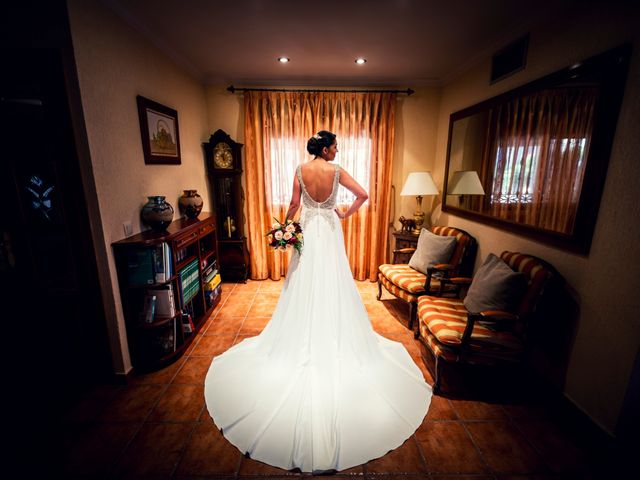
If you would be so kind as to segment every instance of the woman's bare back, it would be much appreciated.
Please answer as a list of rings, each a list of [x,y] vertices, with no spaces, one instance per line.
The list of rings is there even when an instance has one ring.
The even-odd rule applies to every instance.
[[[301,166],[300,172],[304,186],[309,196],[314,200],[319,203],[326,201],[332,192],[335,173],[335,166],[323,160],[319,161],[312,161]]]

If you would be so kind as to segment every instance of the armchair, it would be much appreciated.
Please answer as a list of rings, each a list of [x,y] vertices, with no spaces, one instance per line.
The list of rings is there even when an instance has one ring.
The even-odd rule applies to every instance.
[[[456,228],[440,226],[434,226],[429,229],[433,234],[445,236],[453,236],[457,239],[455,248],[448,263],[435,265],[427,270],[427,274],[418,271],[406,264],[397,264],[397,254],[402,253],[413,253],[416,249],[412,247],[394,250],[393,263],[380,265],[378,273],[378,290],[377,299],[381,300],[383,286],[391,294],[409,304],[410,312],[408,328],[412,331],[417,314],[417,302],[419,297],[426,294],[442,296],[446,294],[458,297],[461,288],[459,284],[443,281],[443,280],[460,275],[470,275],[473,267],[473,263],[475,259],[476,243],[475,239],[465,231]]]
[[[526,292],[513,312],[491,310],[480,312],[468,312],[461,299],[429,296],[420,296],[417,302],[418,328],[416,337],[434,357],[434,391],[438,391],[440,387],[443,363],[457,363],[494,365],[502,363],[518,364],[523,360],[526,352],[527,326],[548,282],[556,273],[552,266],[540,259],[530,255],[505,251],[499,256],[512,270],[522,272],[527,280]],[[471,278],[454,277],[447,281],[460,285],[467,285],[471,283]]]

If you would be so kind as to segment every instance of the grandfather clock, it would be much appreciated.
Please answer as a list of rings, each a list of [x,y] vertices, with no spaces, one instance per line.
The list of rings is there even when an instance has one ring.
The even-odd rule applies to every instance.
[[[244,194],[241,184],[242,167],[241,154],[242,144],[233,141],[229,135],[220,129],[210,136],[209,142],[203,143],[208,180],[215,210],[217,214],[218,259],[222,280],[241,280],[246,283],[249,273],[249,256],[246,242],[246,238],[243,234],[243,214]]]

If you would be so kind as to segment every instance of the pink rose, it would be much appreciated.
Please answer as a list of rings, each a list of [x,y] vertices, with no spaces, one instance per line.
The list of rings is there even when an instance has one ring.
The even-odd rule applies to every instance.
[[[287,231],[283,236],[284,240],[287,241],[292,238],[292,236],[291,232]]]
[[[283,234],[282,231],[276,231],[274,235],[275,239],[279,241],[280,240],[283,238]]]

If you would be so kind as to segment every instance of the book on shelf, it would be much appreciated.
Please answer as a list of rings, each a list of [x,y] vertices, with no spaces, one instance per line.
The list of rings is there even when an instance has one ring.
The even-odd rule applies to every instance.
[[[168,281],[172,274],[171,250],[167,242],[163,242],[153,247],[155,282],[160,283]]]
[[[152,295],[156,296],[156,305],[155,312],[156,318],[166,318],[176,316],[175,299],[172,284],[168,284],[148,289],[147,290],[147,295]]]
[[[221,284],[221,277],[219,273],[215,273],[217,274],[209,280],[205,285],[205,290],[213,290],[218,286]]]
[[[126,264],[127,278],[129,286],[137,286],[150,285],[155,283],[155,275],[154,266],[153,249],[148,247],[129,249],[126,254]]]
[[[205,284],[211,281],[218,273],[218,269],[216,268],[215,261],[214,262],[214,263],[204,270],[202,275],[203,281]]]
[[[155,314],[157,303],[157,295],[147,293],[145,296],[144,301],[143,311],[141,317],[144,323],[149,324],[153,322],[155,318]]]
[[[182,305],[186,305],[192,298],[196,296],[200,288],[200,284],[198,264],[198,260],[196,259],[189,263],[179,272],[182,300]]]
[[[195,326],[193,322],[192,317],[189,313],[183,313],[181,316],[181,321],[183,333],[191,333],[195,332]]]

